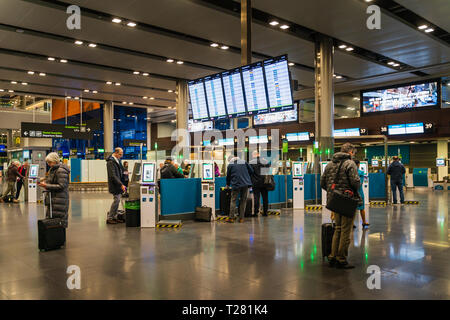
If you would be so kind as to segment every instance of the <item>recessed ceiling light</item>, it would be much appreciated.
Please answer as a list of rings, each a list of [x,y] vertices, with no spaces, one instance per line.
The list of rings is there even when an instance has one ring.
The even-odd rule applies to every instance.
[[[14,93],[14,90],[8,90],[9,93]]]
[[[289,66],[293,66],[296,65],[292,62],[288,63]]]
[[[146,96],[144,96],[143,99],[148,99],[148,97]]]
[[[336,77],[336,74],[333,74],[333,77]]]
[[[174,91],[172,90],[168,90],[169,93],[172,93]]]
[[[387,63],[389,64],[387,65],[394,65],[396,63],[392,61],[391,61]]]
[[[275,21],[271,21],[269,24],[273,26],[277,26],[279,23],[280,22],[273,20]]]
[[[131,105],[135,104],[132,102],[127,103],[130,105]]]
[[[93,91],[92,92],[92,93],[97,94],[99,92],[95,90]]]
[[[55,58],[51,57],[48,57],[48,60],[51,61],[55,61]]]
[[[0,92],[4,92],[4,89],[0,89]]]
[[[141,75],[145,76],[149,76],[149,73],[144,73]]]
[[[117,82],[115,84],[116,86],[120,86],[122,84]]]
[[[118,18],[116,18],[112,19],[112,22],[115,23],[121,23],[122,21],[122,20]]]
[[[41,72],[40,74],[39,72],[39,76],[46,76],[46,73]]]
[[[31,75],[34,75],[34,71],[28,71],[27,73]]]
[[[127,104],[127,102],[123,101],[122,104]],[[129,115],[126,116],[129,117]]]
[[[401,65],[397,63],[396,63],[392,65],[395,67],[397,67]]]
[[[98,45],[94,43],[90,43],[89,46],[90,47],[94,48]]]
[[[66,63],[69,62],[65,59],[61,59],[60,62],[62,63]]]
[[[213,43],[209,45],[212,47],[217,47],[220,45],[216,43]]]
[[[154,97],[150,97],[150,100],[154,100],[155,98]]]
[[[428,28],[430,29],[426,29],[425,32],[428,33],[432,32],[435,30],[432,28]]]
[[[141,73],[138,71],[134,71],[133,74],[138,75]]]
[[[225,50],[229,49],[229,46],[224,45],[220,47],[222,48],[221,49]]]
[[[84,44],[83,43],[83,41],[77,40],[76,39],[75,44],[80,45]]]
[[[170,59],[165,60],[169,63],[173,63],[174,61],[174,60],[169,58]]]
[[[355,49],[351,47],[349,47],[345,49],[347,50],[345,51],[352,51]]]
[[[106,83],[107,85],[111,85],[113,83],[111,81],[107,81]]]
[[[337,78],[335,79],[342,79],[343,77],[339,75],[335,77]]]
[[[75,97],[76,100],[79,100],[79,97]]]
[[[28,85],[28,83],[24,82],[20,83],[23,85]]]
[[[177,64],[181,65],[182,64],[185,62],[181,61],[177,61]]]
[[[17,82],[15,81],[11,81],[11,84],[17,84]]]
[[[135,27],[137,24],[133,22],[129,22],[128,21],[127,26],[131,27]]]
[[[71,99],[71,96],[68,96],[65,98],[70,99]]]
[[[347,46],[343,44],[344,45],[340,45],[339,48],[341,49],[345,49]]]
[[[289,26],[287,25],[281,25],[280,28],[284,30],[289,28]]]
[[[89,90],[87,89],[85,89],[84,92],[89,93]]]
[[[422,25],[417,28],[421,30],[428,28],[428,26],[426,25]]]
[[[374,0],[365,0],[365,2],[372,2]]]

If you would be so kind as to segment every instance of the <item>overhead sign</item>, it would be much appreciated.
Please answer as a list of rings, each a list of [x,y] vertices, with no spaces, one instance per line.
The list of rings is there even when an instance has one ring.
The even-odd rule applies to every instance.
[[[21,133],[22,137],[33,138],[57,138],[72,139],[91,140],[93,137],[93,133],[91,127],[84,125],[74,125],[53,124],[47,123],[37,123],[21,122]]]
[[[124,139],[123,142],[125,147],[140,147],[140,146],[142,143],[144,148],[145,147],[147,146],[147,141],[145,140],[128,139]]]

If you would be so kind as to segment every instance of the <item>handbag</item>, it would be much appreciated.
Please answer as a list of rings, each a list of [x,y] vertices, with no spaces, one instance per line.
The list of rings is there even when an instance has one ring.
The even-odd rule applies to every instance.
[[[265,175],[264,178],[264,183],[263,181],[264,188],[268,190],[269,191],[273,191],[275,188],[275,183],[274,179],[272,175]]]
[[[340,165],[337,172],[332,184],[331,191],[329,198],[327,202],[326,208],[334,212],[347,217],[352,218],[354,215],[359,202],[360,200],[353,198],[354,192],[350,190],[346,190],[342,193],[335,190],[336,185],[335,183],[342,167],[343,161],[341,161]],[[347,175],[348,178],[348,172]]]
[[[195,221],[204,222],[208,222],[212,221],[212,208],[204,206],[200,206],[202,207],[197,207],[196,206],[194,216],[195,214]]]

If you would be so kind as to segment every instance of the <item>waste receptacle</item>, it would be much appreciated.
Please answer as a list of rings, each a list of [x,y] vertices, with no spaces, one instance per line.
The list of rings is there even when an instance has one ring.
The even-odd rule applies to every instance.
[[[136,201],[134,200],[132,201],[125,201],[125,210],[126,214],[125,217],[126,227],[140,227],[140,201]]]

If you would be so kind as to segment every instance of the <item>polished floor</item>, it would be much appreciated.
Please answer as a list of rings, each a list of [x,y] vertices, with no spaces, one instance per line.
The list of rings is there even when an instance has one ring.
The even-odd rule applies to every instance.
[[[127,228],[123,225],[105,225],[105,213],[111,201],[108,193],[71,193],[71,207],[66,249],[40,253],[37,249],[37,234],[36,221],[44,216],[42,204],[0,204],[0,299],[212,299],[216,300],[243,299],[450,299],[450,244],[448,219],[449,197],[448,192],[434,192],[430,190],[415,190],[406,192],[406,199],[420,200],[420,205],[396,206],[369,209],[370,230],[364,231],[359,226],[353,233],[349,259],[357,267],[352,270],[329,269],[321,258],[320,225],[329,218],[326,213],[295,211],[286,212],[280,216],[253,218],[241,224],[186,222],[180,230],[164,230]],[[81,268],[81,290],[68,290],[66,283],[68,275],[66,271],[71,264]],[[381,289],[367,289],[367,268],[372,264],[381,268]]]

